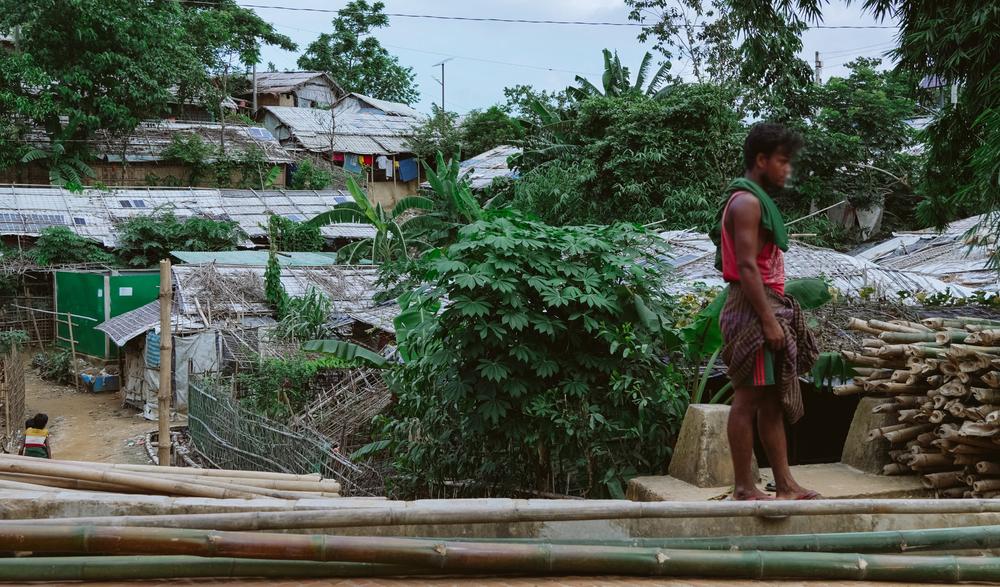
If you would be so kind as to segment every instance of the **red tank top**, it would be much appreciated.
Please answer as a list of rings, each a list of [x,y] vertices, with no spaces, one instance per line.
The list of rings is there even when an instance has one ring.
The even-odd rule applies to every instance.
[[[783,257],[783,251],[772,242],[768,240],[757,255],[756,262],[764,285],[771,288],[779,294],[784,294],[785,275]],[[740,278],[734,240],[729,234],[726,222],[729,206],[735,196],[743,194],[753,195],[748,192],[738,191],[733,193],[726,205],[723,215],[722,233],[721,238],[723,277],[726,282],[738,282]]]

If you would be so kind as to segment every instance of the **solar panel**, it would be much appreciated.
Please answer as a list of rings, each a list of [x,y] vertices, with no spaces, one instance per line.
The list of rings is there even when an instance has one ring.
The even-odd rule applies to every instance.
[[[136,200],[132,200],[132,202],[135,208],[146,208],[146,204],[145,204],[144,200],[138,199]]]
[[[127,200],[119,200],[120,205],[124,208],[131,208],[133,207],[131,201]]]
[[[86,225],[86,221],[85,218],[77,217],[73,218],[75,226],[76,225]]]
[[[254,138],[262,140],[275,140],[273,136],[267,129],[259,127],[249,127],[247,130],[248,134]]]

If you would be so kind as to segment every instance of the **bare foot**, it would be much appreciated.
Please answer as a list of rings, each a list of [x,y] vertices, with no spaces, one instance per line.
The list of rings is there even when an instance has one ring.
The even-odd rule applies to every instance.
[[[775,498],[753,486],[752,488],[747,490],[735,489],[732,494],[731,499],[735,501],[765,501],[774,500]]]
[[[804,488],[796,484],[787,488],[780,488],[776,493],[776,498],[779,500],[808,500],[819,499],[822,497],[819,492]]]

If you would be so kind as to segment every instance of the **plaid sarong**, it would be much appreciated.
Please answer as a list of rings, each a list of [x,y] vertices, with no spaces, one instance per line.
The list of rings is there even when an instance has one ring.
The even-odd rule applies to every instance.
[[[768,299],[785,334],[785,347],[780,352],[772,353],[767,351],[759,317],[738,283],[730,283],[728,295],[720,320],[723,337],[722,357],[728,368],[728,374],[735,386],[753,386],[766,367],[760,362],[769,355],[773,358],[774,380],[779,388],[786,420],[793,424],[803,416],[804,410],[798,376],[809,372],[819,354],[815,339],[807,327],[799,304],[792,298],[778,294],[770,288],[765,287]]]

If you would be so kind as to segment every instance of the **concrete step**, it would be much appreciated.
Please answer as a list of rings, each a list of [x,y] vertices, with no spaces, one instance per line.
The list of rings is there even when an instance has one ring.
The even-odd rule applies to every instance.
[[[922,486],[919,476],[885,476],[866,473],[842,463],[792,466],[793,477],[803,486],[818,491],[826,498],[835,499],[862,498],[912,498],[933,497],[933,493]],[[695,501],[725,498],[731,491],[732,487],[701,488],[670,476],[635,477],[628,483],[627,498],[636,501]],[[762,487],[774,478],[770,469],[761,469]]]

